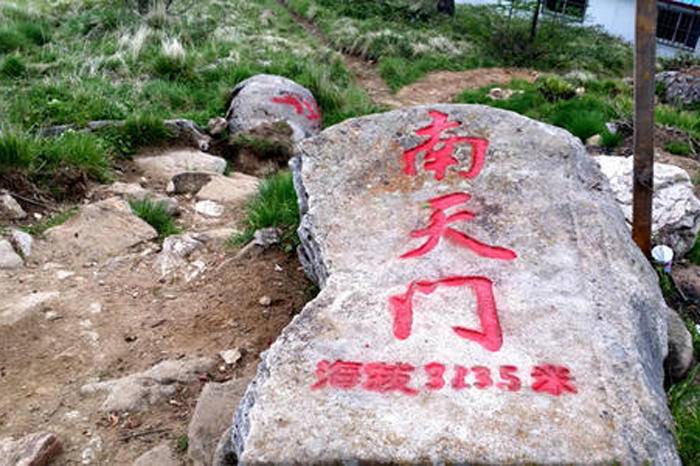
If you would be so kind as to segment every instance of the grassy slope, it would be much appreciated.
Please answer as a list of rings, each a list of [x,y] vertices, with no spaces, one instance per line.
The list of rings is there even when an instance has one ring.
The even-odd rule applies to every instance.
[[[271,73],[287,76],[310,88],[319,101],[327,125],[375,110],[364,92],[356,87],[337,54],[321,46],[296,25],[287,12],[275,0],[214,0],[191,2],[176,0],[169,15],[160,8],[143,17],[125,6],[123,1],[91,0],[66,0],[48,3],[40,0],[11,3],[0,0],[0,130],[14,134],[25,156],[13,149],[16,144],[0,144],[0,172],[24,167],[33,174],[51,176],[51,165],[75,163],[60,147],[48,157],[38,149],[49,143],[31,138],[39,128],[63,124],[84,124],[90,120],[190,118],[203,125],[210,117],[224,115],[230,89],[238,82],[257,73]],[[99,148],[99,159],[76,165],[95,178],[104,179],[108,171],[110,153],[119,153],[124,146],[132,150],[139,132],[114,135],[88,136],[79,142],[85,145],[88,138],[94,138],[93,148]]]
[[[528,46],[529,20],[526,16],[513,15],[509,22],[504,15],[508,12],[492,7],[459,5],[455,17],[439,16],[425,20],[407,17],[376,6],[376,2],[341,0],[287,0],[293,10],[316,23],[330,39],[336,48],[379,61],[381,75],[394,90],[417,80],[431,70],[457,70],[488,66],[512,66],[529,67],[541,70],[559,70],[582,69],[604,75],[618,75],[631,70],[632,54],[628,46],[597,29],[566,24],[546,18],[542,19],[537,41]]]

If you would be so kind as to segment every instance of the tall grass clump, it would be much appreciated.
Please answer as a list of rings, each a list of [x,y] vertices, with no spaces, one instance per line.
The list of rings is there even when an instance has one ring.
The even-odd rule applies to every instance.
[[[34,158],[32,143],[30,139],[16,132],[8,131],[4,131],[0,133],[0,173],[6,172],[11,170],[26,169],[30,167]]]
[[[158,232],[160,240],[172,235],[178,234],[180,230],[176,225],[173,216],[169,213],[165,204],[147,199],[130,202],[130,206],[134,214],[152,226]]]
[[[252,240],[255,232],[260,229],[274,227],[281,229],[283,233],[283,241],[288,244],[295,244],[299,241],[296,236],[296,231],[300,220],[296,194],[293,183],[292,174],[288,171],[281,171],[264,180],[256,197],[250,201],[246,208],[245,228],[243,232],[234,236],[233,244],[243,244]]]
[[[110,160],[107,147],[101,139],[92,134],[69,132],[57,138],[47,139],[36,143],[35,156],[33,171],[38,175],[49,175],[65,167],[77,169],[83,172],[91,178],[97,181],[107,181],[111,178],[110,173]]]
[[[697,365],[688,375],[685,379],[671,388],[668,393],[669,404],[675,423],[675,431],[678,451],[683,463],[687,465],[700,465],[700,385],[697,384],[696,379],[700,370],[700,365]]]
[[[0,64],[0,76],[2,76],[11,79],[17,79],[22,77],[27,73],[27,68],[25,63],[23,59],[18,55],[7,55]]]

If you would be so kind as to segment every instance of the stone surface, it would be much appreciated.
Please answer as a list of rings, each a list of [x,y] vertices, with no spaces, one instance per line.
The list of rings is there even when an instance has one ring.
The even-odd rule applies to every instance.
[[[206,184],[210,181],[212,174],[203,172],[186,172],[184,173],[179,173],[173,177],[167,187],[167,191],[172,194],[195,194]]]
[[[656,82],[663,84],[665,89],[664,98],[666,102],[678,105],[689,105],[700,102],[700,67],[694,67],[696,68],[683,71],[664,71],[656,75]]]
[[[209,200],[204,200],[196,203],[195,206],[195,212],[205,217],[215,218],[223,216],[224,211],[224,207],[220,204],[216,202]]]
[[[22,257],[27,258],[31,256],[33,241],[33,237],[29,234],[21,230],[17,229],[12,229],[9,236],[9,240],[12,245],[17,253],[19,253]]]
[[[228,176],[212,176],[209,182],[204,185],[197,193],[196,198],[200,200],[208,200],[231,205],[244,203],[258,192],[260,181],[258,178],[240,173],[234,173]]]
[[[82,207],[80,212],[61,225],[47,230],[45,234],[49,242],[57,246],[51,246],[67,253],[87,259],[99,260],[110,257],[142,242],[157,238],[158,234],[152,227],[133,213],[128,203],[122,199],[115,197]]]
[[[694,194],[692,183],[687,173],[682,169],[672,165],[654,163],[654,190],[652,222],[653,240],[655,244],[664,244],[672,248],[678,257],[682,257],[692,248],[700,228],[700,202]],[[632,183],[633,157],[599,156],[595,158],[604,174],[608,177],[611,186],[617,200],[624,213],[629,226],[632,220]]]
[[[133,464],[133,466],[179,466],[180,462],[176,458],[169,445],[164,442],[139,456]]]
[[[0,238],[0,270],[10,270],[19,268],[23,266],[24,264],[22,257],[16,252],[9,240],[4,239]]]
[[[183,384],[196,381],[199,375],[208,371],[214,366],[215,361],[209,358],[191,358],[189,359],[164,361],[145,371],[117,379],[87,384],[81,387],[81,393],[87,395],[106,391],[108,395],[100,407],[104,412],[118,411],[140,411],[155,403],[174,395],[177,390],[177,384]]]
[[[122,197],[128,201],[139,201],[148,200],[154,203],[160,203],[164,205],[169,214],[174,215],[178,213],[179,205],[177,199],[153,192],[135,183],[130,183],[116,182],[106,188],[106,191],[110,194]]]
[[[23,219],[27,217],[26,213],[16,200],[8,193],[5,191],[0,190],[0,218],[4,217],[13,220]]]
[[[209,383],[205,385],[200,395],[188,428],[188,456],[193,462],[195,466],[211,466],[214,454],[223,432],[229,427],[231,418],[235,409],[243,394],[250,379],[243,378],[224,383]]]
[[[220,356],[227,365],[233,365],[241,359],[242,355],[239,349],[232,349],[230,350],[226,350],[219,353]]]
[[[667,348],[667,311],[654,271],[634,244],[606,180],[580,142],[562,130],[511,113],[480,106],[437,106],[411,108],[345,122],[297,145],[300,156],[292,165],[303,218],[299,230],[305,267],[322,287],[320,294],[301,311],[261,359],[258,371],[235,415],[231,441],[241,464],[333,462],[471,464],[679,464],[663,384],[663,362]],[[449,166],[443,179],[440,166]]]
[[[7,325],[11,325],[39,311],[46,306],[59,297],[60,293],[56,291],[46,291],[29,294],[24,296],[8,296],[0,301],[0,326]]]
[[[47,432],[41,432],[28,435],[17,440],[10,438],[0,438],[0,465],[5,466],[45,466],[50,464],[56,456],[62,452],[62,445],[60,441],[54,434]]]
[[[284,121],[292,128],[294,140],[300,140],[318,134],[322,126],[322,118],[318,104],[309,90],[286,78],[279,76],[261,74],[252,77],[238,84],[232,91],[232,98],[226,118],[228,122],[230,133],[235,134],[239,132],[252,130],[263,124]]]
[[[692,338],[690,333],[682,319],[675,310],[668,309],[668,345],[669,351],[666,360],[666,365],[669,373],[673,380],[680,380],[685,376],[692,367],[694,360],[694,350]]]
[[[134,162],[143,171],[146,176],[153,178],[157,180],[168,181],[174,176],[183,172],[198,172],[217,173],[222,174],[226,169],[226,160],[220,157],[210,155],[203,152],[191,149],[181,149],[171,151],[158,155],[135,158]]]
[[[207,126],[207,130],[210,135],[215,137],[223,135],[227,129],[228,123],[226,119],[221,117],[216,117],[209,120]]]
[[[194,233],[185,233],[185,234],[169,236],[164,240],[162,249],[157,258],[156,263],[162,277],[180,270],[187,272],[189,261],[187,260],[193,252],[204,247],[207,240],[206,235]]]
[[[272,227],[260,229],[255,231],[254,236],[253,243],[257,246],[264,248],[268,248],[274,245],[279,244],[281,240],[282,232],[279,228]]]

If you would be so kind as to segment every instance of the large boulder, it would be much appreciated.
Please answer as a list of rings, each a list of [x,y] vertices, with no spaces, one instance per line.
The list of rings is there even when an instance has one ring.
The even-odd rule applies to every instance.
[[[305,267],[322,285],[321,293],[300,312],[266,353],[235,415],[231,442],[241,464],[389,463],[528,464],[680,464],[674,445],[672,422],[663,388],[663,362],[667,349],[666,308],[653,270],[634,243],[604,177],[578,141],[566,132],[512,113],[479,106],[437,105],[410,108],[348,121],[299,144],[294,171],[303,219],[299,230]]]
[[[285,122],[293,129],[293,139],[297,141],[320,133],[322,125],[322,115],[314,96],[309,90],[289,79],[279,76],[261,74],[252,77],[238,84],[232,91],[230,107],[226,116],[231,134],[253,130],[262,125],[275,123],[281,121]]]
[[[691,105],[700,101],[700,66],[682,71],[664,71],[656,75],[656,82],[662,84],[664,88],[664,101],[672,104],[681,105]]]
[[[654,187],[652,221],[652,228],[653,240],[656,244],[664,244],[672,248],[679,257],[685,255],[693,246],[700,229],[700,200],[695,196],[692,183],[686,171],[670,164],[654,163]],[[631,227],[632,220],[633,182],[633,157],[599,156],[594,158],[608,179],[617,200],[625,215],[627,222]]]

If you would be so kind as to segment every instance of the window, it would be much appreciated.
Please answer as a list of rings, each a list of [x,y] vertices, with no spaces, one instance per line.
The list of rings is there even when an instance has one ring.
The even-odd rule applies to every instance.
[[[587,4],[587,0],[545,0],[544,5],[545,10],[553,13],[568,16],[576,19],[583,20],[585,15]]]
[[[666,4],[658,4],[657,37],[660,42],[677,47],[690,50],[694,50],[700,37],[700,11],[695,11]]]

